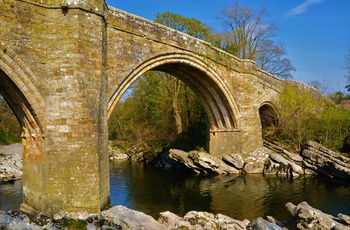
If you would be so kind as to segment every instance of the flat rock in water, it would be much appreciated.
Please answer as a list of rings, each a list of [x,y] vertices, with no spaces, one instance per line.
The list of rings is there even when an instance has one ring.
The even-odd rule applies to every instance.
[[[189,156],[194,162],[196,164],[203,168],[207,171],[214,173],[222,174],[233,173],[239,173],[239,171],[233,167],[230,166],[226,164],[220,159],[207,153],[198,151],[191,151],[190,153],[189,151]]]

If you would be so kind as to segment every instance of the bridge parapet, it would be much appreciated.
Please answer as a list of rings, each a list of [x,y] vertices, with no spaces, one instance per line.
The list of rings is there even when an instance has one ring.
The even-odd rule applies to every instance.
[[[80,9],[85,11],[90,12],[103,16],[105,16],[106,11],[107,7],[105,0],[43,0],[20,0],[23,2],[51,9],[62,9],[62,11],[66,11],[69,9]]]
[[[133,36],[139,37],[145,40],[150,40],[157,43],[164,44],[165,47],[173,48],[178,50],[178,52],[191,52],[202,57],[204,59],[211,62],[209,65],[215,64],[225,66],[229,69],[242,73],[250,73],[256,69],[257,69],[255,62],[251,60],[238,58],[226,52],[215,47],[207,42],[176,30],[132,14],[109,6],[107,21],[108,27],[120,31],[122,31]],[[163,50],[165,53],[167,50]]]

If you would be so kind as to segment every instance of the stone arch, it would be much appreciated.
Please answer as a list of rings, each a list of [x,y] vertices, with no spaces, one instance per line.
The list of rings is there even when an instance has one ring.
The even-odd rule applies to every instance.
[[[30,69],[24,65],[14,52],[4,47],[0,46],[0,75],[1,79],[0,88],[0,92],[4,97],[15,114],[23,130],[22,136],[30,136],[33,138],[39,136],[43,137],[44,108],[44,101],[39,92],[31,80],[34,76]]]
[[[210,132],[221,131],[231,131],[239,129],[239,110],[226,84],[223,80],[211,67],[196,56],[188,54],[178,53],[171,53],[168,54],[156,56],[144,62],[131,72],[117,88],[114,92],[109,101],[108,108],[108,114],[111,115],[117,103],[123,94],[131,85],[136,79],[149,70],[156,70],[168,73],[180,79],[202,98],[204,107],[206,111],[210,126]]]
[[[45,177],[43,160],[44,154],[44,147],[45,139],[43,127],[45,123],[44,101],[31,79],[35,78],[34,74],[22,62],[15,53],[10,50],[0,46],[0,94],[2,94],[16,116],[22,128],[22,160],[23,182],[23,202],[21,206],[21,210],[27,212],[26,207],[32,207],[38,210],[44,210],[45,202],[43,198],[47,195],[45,191]]]
[[[264,102],[263,102],[259,108],[259,113],[261,124],[262,132],[262,136],[270,136],[275,134],[280,123],[280,117],[278,112],[276,108],[273,103],[266,101]]]

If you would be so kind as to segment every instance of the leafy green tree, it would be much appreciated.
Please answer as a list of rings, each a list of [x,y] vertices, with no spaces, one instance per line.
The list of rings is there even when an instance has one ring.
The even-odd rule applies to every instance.
[[[170,12],[165,12],[163,13],[156,13],[155,18],[156,16],[155,22],[162,24],[166,26],[187,34],[194,37],[207,41],[211,41],[211,31],[210,27],[206,25],[199,20],[194,18],[188,18],[181,15]]]
[[[315,97],[307,91],[299,89],[291,85],[286,85],[284,90],[280,95],[280,102],[278,111],[280,112],[280,131],[277,140],[282,142],[286,142],[296,150],[300,150],[301,146],[305,141],[310,140],[316,141],[331,149],[338,151],[342,151],[345,138],[350,135],[350,110],[342,109],[330,102],[324,97]],[[339,91],[339,98],[344,95]]]
[[[281,132],[282,138],[291,140],[294,143],[296,143],[298,149],[300,149],[301,145],[305,139],[306,134],[308,131],[304,124],[305,119],[311,117],[315,114],[320,113],[320,101],[314,98],[310,93],[311,92],[301,90],[287,83],[283,91],[280,95],[280,104],[279,104]]]
[[[212,40],[211,28],[200,21],[194,18],[189,18],[170,12],[165,12],[163,13],[157,13],[156,16],[155,22],[162,24],[189,35],[209,42]],[[189,118],[190,114],[188,107],[187,109],[184,108],[185,105],[180,105],[178,97],[179,97],[181,91],[186,93],[185,98],[187,98],[187,102],[189,102],[189,98],[191,95],[187,89],[186,85],[180,80],[175,78],[168,74],[164,73],[157,73],[163,76],[168,81],[167,86],[170,95],[172,95],[172,103],[175,121],[177,129],[177,133],[179,134],[183,132],[183,115],[180,115],[184,112],[182,110],[187,110],[187,119],[188,121],[192,120]],[[196,104],[200,104],[200,102],[196,100]]]
[[[242,59],[251,59],[256,61],[258,67],[279,77],[285,79],[291,79],[292,77],[291,72],[296,70],[289,59],[284,57],[286,54],[286,50],[282,41],[277,42],[273,39],[278,28],[274,23],[268,24],[264,20],[268,12],[266,8],[263,8],[255,13],[251,8],[234,3],[231,6],[222,8],[222,16],[218,18],[221,20],[227,31],[220,36],[216,36],[217,39],[221,39],[215,43],[220,44],[220,47],[226,51]]]
[[[17,142],[21,141],[20,140],[20,127],[19,123],[16,118],[11,109],[6,102],[3,97],[0,96],[0,144],[9,144]]]
[[[195,138],[203,134],[201,129],[196,127],[202,125],[202,120],[206,120],[204,110],[201,105],[198,105],[198,99],[194,93],[186,87],[177,88],[177,104],[181,109],[178,114],[174,112],[173,99],[174,101],[173,88],[173,82],[179,80],[173,77],[170,77],[161,72],[155,71],[150,71],[138,79],[132,86],[131,95],[123,101],[119,103],[109,120],[109,132],[110,139],[115,140],[131,142],[145,142],[151,145],[155,144],[165,146],[169,144],[174,143],[177,139],[186,137],[190,132]],[[181,116],[182,131],[180,137],[178,131],[178,125],[175,121],[176,116]],[[204,142],[199,145],[204,145]]]

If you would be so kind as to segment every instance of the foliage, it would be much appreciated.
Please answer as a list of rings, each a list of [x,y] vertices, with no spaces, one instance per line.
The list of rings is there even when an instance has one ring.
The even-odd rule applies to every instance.
[[[264,7],[256,13],[249,7],[239,5],[238,3],[234,3],[230,6],[222,9],[222,15],[220,18],[227,31],[221,35],[216,35],[217,43],[222,49],[242,59],[251,59],[256,61],[258,67],[279,77],[285,79],[292,79],[291,71],[296,71],[290,60],[284,57],[286,53],[283,42],[280,41],[276,42],[273,38],[278,28],[274,23],[269,24],[264,21],[264,19],[268,12]]]
[[[158,13],[154,16],[156,17],[155,22],[162,24],[166,26],[187,34],[194,37],[207,41],[211,40],[211,31],[210,27],[206,25],[199,20],[194,18],[190,18],[184,17],[181,15],[170,12],[166,12],[162,13]]]
[[[327,98],[315,98],[307,91],[302,91],[290,85],[286,85],[284,91],[280,96],[280,102],[279,106],[280,116],[280,125],[277,140],[285,143],[289,142],[290,145],[294,145],[296,150],[300,150],[302,144],[308,140],[313,140],[335,150],[341,151],[344,139],[350,135],[350,110],[340,109],[325,99]]]
[[[87,229],[86,222],[82,220],[68,219],[66,220],[64,220],[62,224],[63,227],[68,230],[83,230]]]
[[[6,102],[3,97],[0,96],[0,144],[10,144],[15,143],[20,141],[20,126],[18,122],[11,109]]]
[[[114,140],[132,142],[145,142],[153,146],[154,149],[159,150],[163,146],[167,146],[168,144],[175,143],[177,139],[185,135],[191,135],[198,136],[201,132],[199,126],[204,124],[199,121],[205,120],[205,114],[203,108],[200,104],[196,95],[187,87],[180,87],[177,93],[177,102],[180,108],[179,113],[181,117],[182,127],[182,132],[178,134],[177,124],[175,118],[175,113],[173,105],[174,95],[174,91],[172,90],[173,82],[178,80],[173,77],[157,71],[150,71],[138,79],[132,86],[132,94],[124,101],[119,103],[109,120],[109,139]]]

